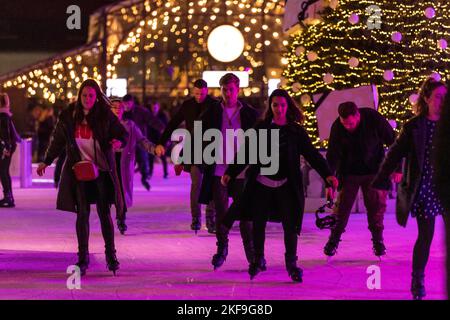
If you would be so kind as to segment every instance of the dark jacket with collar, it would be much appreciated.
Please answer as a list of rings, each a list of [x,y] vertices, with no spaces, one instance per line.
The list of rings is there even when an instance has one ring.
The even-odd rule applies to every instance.
[[[406,160],[404,164],[402,180],[399,185],[397,194],[396,211],[397,222],[402,226],[406,226],[410,211],[414,200],[419,189],[425,157],[426,137],[426,118],[423,116],[416,116],[406,122],[399,136],[389,150],[373,183],[374,188],[387,190],[384,180],[388,179],[402,161],[403,157]]]
[[[297,234],[300,234],[302,227],[305,199],[303,191],[303,183],[302,172],[300,168],[300,156],[303,156],[306,160],[319,174],[324,180],[331,175],[331,171],[328,166],[327,162],[317,149],[313,146],[308,135],[302,126],[297,123],[292,123],[287,125],[288,133],[287,137],[288,141],[287,156],[289,165],[288,170],[289,174],[286,182],[294,195],[296,204],[295,207],[299,209],[291,213],[290,217],[291,225],[295,227]],[[235,220],[253,220],[252,216],[258,213],[252,213],[252,209],[248,200],[251,199],[255,189],[256,179],[260,172],[261,164],[258,157],[258,164],[251,164],[246,172],[246,181],[243,193],[239,200],[233,203],[228,211],[223,223],[230,229]],[[247,166],[242,164],[230,164],[226,172],[232,179],[238,176]],[[270,129],[270,122],[262,121],[255,126],[255,130],[264,129]],[[282,218],[276,210],[270,216],[270,221],[277,222],[281,222]],[[259,136],[257,134],[258,140],[257,146],[260,147]],[[328,187],[328,182],[324,182]]]
[[[75,163],[81,161],[81,155],[75,139],[75,130],[74,107],[72,106],[60,113],[57,123],[52,135],[51,140],[45,155],[44,163],[49,166],[61,153],[65,149],[67,155],[62,170],[57,199],[57,210],[68,211],[77,213],[80,206],[84,207],[87,201],[84,190],[84,183],[77,181],[72,168]],[[128,136],[127,132],[118,119],[109,109],[106,118],[105,125],[100,125],[93,123],[93,119],[88,116],[86,117],[87,121],[93,132],[94,138],[99,142],[101,151],[107,160],[110,176],[113,183],[115,198],[116,211],[119,218],[123,216],[124,206],[117,169],[116,168],[115,157],[110,143],[112,139],[120,140],[125,146]]]
[[[202,103],[198,103],[194,98],[190,98],[184,101],[181,106],[177,113],[172,117],[158,141],[157,144],[165,146],[170,139],[173,132],[184,122],[187,129],[193,139],[194,126],[194,122],[200,120],[205,111],[213,104],[217,103],[217,100],[208,95]],[[185,170],[190,171],[190,164],[184,164]],[[191,151],[191,155],[193,155],[194,147],[192,143]]]
[[[216,101],[206,110],[201,118],[203,132],[209,129],[214,129],[221,130],[222,128],[223,112],[222,101]],[[202,164],[203,176],[201,190],[199,200],[200,203],[207,204],[212,200],[212,187],[216,165],[214,164]],[[254,127],[258,118],[258,112],[252,107],[239,99],[242,104],[242,108],[240,110],[240,117],[241,127],[244,131]]]

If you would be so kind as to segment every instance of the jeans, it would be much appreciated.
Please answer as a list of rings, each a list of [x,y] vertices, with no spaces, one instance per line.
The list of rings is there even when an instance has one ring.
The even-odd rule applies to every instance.
[[[201,205],[198,200],[200,194],[203,175],[200,169],[196,165],[191,165],[190,177],[191,177],[190,203],[192,217],[195,218],[201,219]],[[215,209],[213,200],[206,206],[206,212],[205,216],[207,221],[214,221],[215,217]]]
[[[350,216],[351,210],[356,199],[359,188],[361,188],[367,213],[369,229],[373,234],[381,234],[384,228],[384,214],[386,210],[386,200],[387,192],[385,191],[375,189],[370,186],[374,178],[374,175],[365,175],[363,176],[345,176],[340,183],[342,183],[342,188],[339,194],[334,212],[337,218],[337,223],[333,230],[334,234],[342,234],[345,230]]]

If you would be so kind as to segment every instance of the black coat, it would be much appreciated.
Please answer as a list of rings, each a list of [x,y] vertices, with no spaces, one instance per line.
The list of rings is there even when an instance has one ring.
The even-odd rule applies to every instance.
[[[373,109],[367,108],[360,108],[359,110],[361,117],[357,145],[355,145],[355,141],[351,138],[351,134],[345,129],[338,118],[333,124],[331,129],[327,154],[327,159],[332,172],[337,172],[338,178],[348,175],[352,169],[351,167],[355,160],[361,159],[364,165],[368,170],[367,174],[376,174],[384,158],[384,144],[391,145],[395,139],[395,133],[391,126],[382,115]],[[384,184],[389,185],[389,181],[387,179]]]
[[[403,178],[399,185],[397,194],[396,211],[397,222],[402,226],[406,226],[409,214],[414,200],[419,189],[424,161],[425,156],[426,138],[426,118],[423,116],[416,116],[406,122],[399,136],[389,150],[381,167],[373,182],[373,188],[388,190],[384,182],[385,180],[390,178],[391,175],[402,161],[404,157],[406,159],[403,170]]]
[[[4,112],[0,112],[0,141],[3,145],[0,148],[0,153],[4,148],[12,153],[16,150],[17,144],[21,139],[17,132],[13,123],[10,115]]]
[[[149,134],[151,130],[155,130],[160,134],[164,129],[164,124],[152,113],[147,109],[139,105],[135,105],[132,110],[124,113],[123,118],[131,120],[136,123],[136,124],[146,138],[149,138]],[[156,141],[151,141],[154,142]]]
[[[306,160],[319,174],[325,180],[327,177],[332,175],[327,162],[317,149],[312,144],[308,135],[302,126],[297,123],[288,124],[288,161],[289,165],[288,172],[288,185],[295,197],[297,211],[292,212],[289,218],[297,233],[300,234],[302,227],[305,200],[303,190],[303,180],[300,165],[300,156],[303,156]],[[261,164],[256,164],[251,164],[246,172],[246,181],[243,193],[239,200],[233,203],[228,211],[223,223],[230,228],[234,220],[253,220],[252,213],[248,199],[253,199],[252,195],[255,189],[256,179],[260,172]],[[230,164],[227,169],[226,174],[233,178],[239,175],[245,169],[246,165],[236,164]],[[256,130],[270,128],[270,123],[264,121],[255,126]],[[281,218],[277,212],[273,212],[270,216],[270,221],[277,222],[281,222]],[[328,187],[328,182],[324,182]]]
[[[77,181],[72,168],[75,163],[81,161],[81,155],[75,139],[75,130],[74,107],[72,106],[60,113],[58,121],[52,135],[50,143],[46,153],[44,163],[49,166],[65,149],[67,155],[63,167],[59,187],[57,199],[57,209],[63,211],[78,212],[78,208],[85,205],[87,201],[84,190],[84,184]],[[116,211],[119,218],[123,216],[124,207],[123,198],[121,193],[120,182],[116,168],[114,152],[110,143],[113,138],[121,141],[123,146],[126,144],[128,133],[119,120],[110,110],[108,110],[105,126],[95,125],[89,115],[87,117],[87,122],[92,129],[95,140],[99,142],[101,150],[104,155],[108,165],[111,179],[113,183],[115,198]]]
[[[218,102],[214,99],[208,95],[202,103],[198,103],[194,98],[189,98],[183,102],[180,108],[177,112],[171,119],[168,123],[164,131],[156,144],[162,145],[166,145],[170,138],[173,132],[184,122],[187,129],[193,138],[194,130],[194,122],[199,121],[207,108],[211,105]],[[185,170],[190,172],[190,164],[184,164]],[[191,151],[191,155],[193,155],[194,147],[192,143]]]
[[[201,118],[203,132],[209,129],[214,129],[221,130],[222,126],[223,109],[221,105],[221,100],[210,105],[210,107],[206,110]],[[208,204],[212,199],[212,187],[216,165],[211,163],[210,165],[204,164],[202,167],[203,173],[202,184],[199,199],[199,203]],[[240,117],[241,127],[244,131],[254,127],[258,118],[258,112],[252,107],[244,102],[240,101],[243,106],[240,110]]]
[[[162,110],[160,110],[157,115],[152,115],[157,118],[162,126],[163,126],[161,131],[161,127],[156,127],[152,126],[148,128],[148,133],[147,138],[153,143],[157,143],[162,135],[162,131],[163,129],[164,130],[168,123],[168,115]]]

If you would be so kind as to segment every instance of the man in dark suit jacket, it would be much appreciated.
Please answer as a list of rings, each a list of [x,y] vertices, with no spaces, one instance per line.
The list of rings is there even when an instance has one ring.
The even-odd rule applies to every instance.
[[[164,131],[158,141],[155,150],[156,156],[162,156],[166,153],[165,146],[173,133],[183,121],[192,138],[194,136],[194,122],[200,120],[200,118],[210,105],[217,101],[208,95],[208,89],[207,84],[203,79],[199,79],[194,82],[193,97],[186,100],[167,125]],[[201,205],[198,201],[199,197],[201,184],[203,175],[200,166],[188,163],[183,163],[184,170],[190,173],[191,180],[190,201],[192,218],[191,229],[196,232],[201,229]],[[209,233],[215,233],[215,211],[213,203],[209,202],[206,208],[206,225]],[[193,156],[194,145],[192,143],[191,154]]]
[[[216,225],[217,253],[213,256],[212,263],[215,269],[219,268],[225,261],[228,253],[228,236],[229,230],[221,223],[228,209],[228,198],[232,197],[235,202],[243,192],[245,171],[225,187],[221,183],[221,178],[224,174],[228,164],[224,161],[218,161],[211,164],[204,165],[204,173],[200,195],[200,202],[206,204],[213,200],[215,205],[216,215]],[[258,115],[256,110],[242,101],[238,100],[239,90],[239,77],[229,72],[220,79],[220,83],[222,95],[222,100],[210,106],[206,111],[202,117],[202,126],[204,131],[211,129],[215,129],[221,131],[224,146],[226,146],[226,130],[235,130],[240,129],[247,130],[251,128],[255,125]],[[252,232],[252,222],[248,221],[240,221],[240,231],[247,259],[250,264],[252,262],[254,255]],[[225,147],[221,150],[218,150],[221,154],[218,158],[224,159],[233,158],[236,150],[227,151]],[[233,152],[233,156],[227,154],[227,152]]]

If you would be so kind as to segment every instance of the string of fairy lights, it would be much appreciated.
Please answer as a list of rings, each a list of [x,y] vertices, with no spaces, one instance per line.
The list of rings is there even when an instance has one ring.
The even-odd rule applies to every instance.
[[[142,77],[151,82],[159,83],[164,70],[170,69],[164,80],[171,81],[186,68],[191,76],[201,76],[201,72],[210,68],[216,63],[207,53],[207,39],[210,32],[217,26],[224,24],[230,24],[239,29],[245,38],[245,47],[242,56],[232,63],[226,65],[227,69],[232,70],[248,71],[250,75],[250,83],[257,78],[267,83],[268,77],[280,77],[282,70],[281,54],[288,44],[281,27],[284,10],[283,0],[200,0],[196,1],[174,0],[142,0],[128,6],[114,8],[107,14],[107,51],[106,78],[111,79],[126,77],[129,82],[139,86]],[[74,96],[84,79],[91,78],[102,81],[102,74],[100,69],[101,43],[99,42],[81,52],[73,53],[53,60],[43,66],[31,67],[0,82],[4,89],[13,87],[25,89],[28,97],[41,97],[52,103],[57,99],[69,99]],[[264,55],[274,56],[269,75],[265,72],[269,66],[264,65]],[[246,96],[260,92],[261,87],[253,86],[243,89]],[[142,68],[142,59],[146,59],[146,67]],[[264,70],[262,78],[259,70]]]
[[[69,56],[56,59],[47,66],[32,68],[18,75],[11,79],[7,80],[3,83],[3,88],[15,87],[21,89],[26,89],[27,97],[31,97],[38,96],[47,100],[51,103],[55,103],[56,99],[63,97],[70,99],[74,96],[76,91],[81,85],[82,81],[88,78],[93,78],[101,82],[101,75],[98,67],[86,64],[87,61],[92,60],[93,56],[98,55],[98,50],[93,48],[82,52]]]
[[[421,84],[429,75],[438,80],[449,79],[450,51],[446,42],[450,40],[450,2],[443,0],[425,1],[411,0],[359,1],[351,0],[327,1],[328,7],[324,10],[321,20],[292,35],[289,41],[288,51],[285,57],[286,68],[283,74],[282,85],[286,88],[300,101],[306,117],[305,126],[317,147],[326,147],[327,141],[321,141],[318,137],[317,120],[315,116],[315,106],[312,96],[328,90],[341,90],[365,85],[376,84],[379,94],[379,111],[389,119],[393,119],[400,125],[411,113],[411,106],[418,100],[417,92]],[[381,28],[369,29],[367,23],[369,17],[366,9],[372,5],[377,5],[381,10]]]

